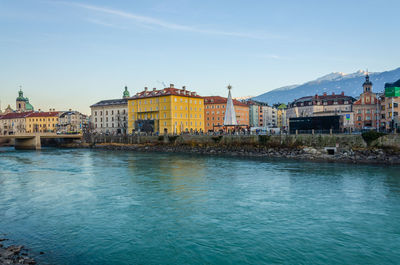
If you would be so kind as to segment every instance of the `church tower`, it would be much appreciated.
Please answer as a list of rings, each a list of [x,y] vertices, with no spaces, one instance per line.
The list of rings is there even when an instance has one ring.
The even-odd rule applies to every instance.
[[[369,75],[367,71],[366,80],[363,84],[363,89],[364,93],[368,92],[372,92],[372,83],[369,79]]]
[[[123,98],[129,98],[130,96],[130,92],[129,94],[128,88],[129,87],[125,86],[125,89],[123,93]]]
[[[24,98],[22,89],[20,89],[18,93],[18,96],[16,100],[16,111],[19,112],[25,112],[26,108],[26,99]]]

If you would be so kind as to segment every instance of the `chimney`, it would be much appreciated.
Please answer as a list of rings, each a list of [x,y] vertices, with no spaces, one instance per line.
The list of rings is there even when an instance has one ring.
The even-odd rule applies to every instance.
[[[72,111],[72,109],[69,109],[69,111]]]
[[[343,92],[342,90],[341,95],[344,96],[344,91]]]
[[[153,91],[156,91],[156,88],[153,88]]]
[[[38,112],[41,112],[41,109],[38,109]]]
[[[327,93],[325,92],[324,91],[323,96],[327,96]]]
[[[144,91],[147,91],[148,89],[148,87],[144,87]]]
[[[333,97],[335,94],[333,91],[332,93]]]
[[[186,86],[184,86],[181,88],[185,91],[186,90]]]
[[[170,88],[174,88],[174,84],[170,84]]]

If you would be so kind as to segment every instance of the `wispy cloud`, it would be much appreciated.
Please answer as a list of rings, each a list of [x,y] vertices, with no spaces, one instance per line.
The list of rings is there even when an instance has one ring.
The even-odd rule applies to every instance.
[[[243,38],[262,39],[279,39],[283,37],[281,36],[270,35],[262,32],[253,33],[229,31],[206,29],[199,28],[192,26],[174,23],[162,20],[147,16],[144,16],[120,10],[104,7],[73,2],[55,2],[57,3],[61,3],[76,7],[101,13],[115,16],[126,19],[129,19],[142,24],[146,26],[154,26],[171,30],[206,34],[237,37]],[[112,26],[107,23],[102,22],[98,20],[94,21],[90,21],[90,22],[106,26]]]
[[[279,55],[273,54],[263,54],[256,56],[258,57],[266,59],[282,60],[286,60],[290,58],[287,57],[284,57]]]

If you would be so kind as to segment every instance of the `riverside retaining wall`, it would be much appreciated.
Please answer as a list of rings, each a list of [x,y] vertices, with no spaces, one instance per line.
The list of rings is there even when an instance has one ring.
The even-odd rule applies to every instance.
[[[160,136],[99,136],[91,136],[88,143],[93,144],[119,143],[122,144],[163,144],[184,145],[197,146],[195,145],[206,146],[238,146],[259,145],[275,147],[286,147],[305,146],[317,148],[331,147],[350,148],[363,148],[368,146],[360,135],[274,135],[268,136],[246,135],[225,135],[221,136],[199,135]],[[393,145],[400,147],[400,137],[391,135],[380,138],[376,145],[384,146]]]
[[[80,146],[97,149],[118,150],[148,152],[161,152],[184,153],[214,155],[242,156],[253,157],[284,158],[318,161],[357,163],[382,164],[400,164],[400,135],[387,135],[380,138],[367,144],[361,135],[279,135],[267,136],[247,135],[233,136],[229,135],[219,136],[197,135],[161,136],[91,136],[88,142]]]

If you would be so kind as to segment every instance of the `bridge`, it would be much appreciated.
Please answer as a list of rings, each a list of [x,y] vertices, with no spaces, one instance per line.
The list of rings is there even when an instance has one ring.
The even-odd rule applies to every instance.
[[[83,138],[82,134],[66,134],[46,133],[23,133],[25,134],[5,135],[0,135],[0,140],[5,139],[12,139],[16,140],[14,145],[15,149],[32,150],[40,150],[41,148],[41,139],[67,139],[78,140]]]

